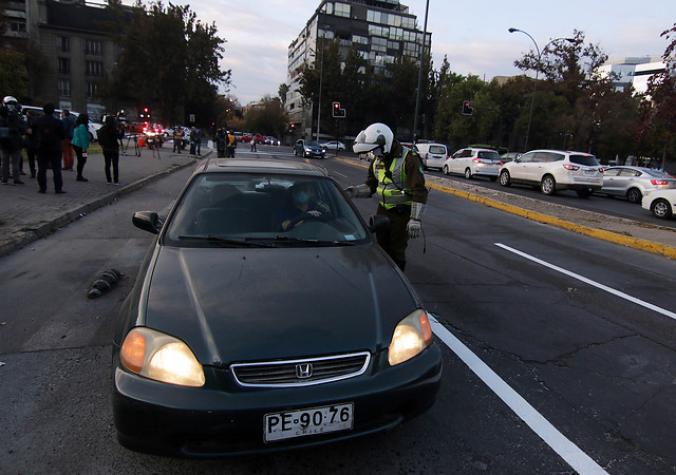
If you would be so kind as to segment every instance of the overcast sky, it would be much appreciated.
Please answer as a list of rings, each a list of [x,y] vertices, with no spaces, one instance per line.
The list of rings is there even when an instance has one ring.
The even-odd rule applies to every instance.
[[[472,73],[489,79],[496,75],[511,75],[520,73],[513,65],[514,60],[531,47],[530,41],[525,35],[508,33],[507,29],[512,26],[528,31],[542,47],[549,39],[569,35],[576,29],[584,31],[588,40],[597,43],[611,56],[662,55],[667,43],[658,35],[676,21],[676,0],[568,0],[564,2],[547,2],[531,0],[475,0],[471,1],[431,0],[428,30],[432,33],[432,53],[436,66],[446,54],[454,71],[463,74]],[[244,105],[267,94],[276,95],[279,84],[286,80],[288,45],[298,34],[319,4],[320,0],[193,0],[189,3],[201,19],[216,22],[220,35],[228,40],[223,66],[232,69],[232,93]],[[421,26],[424,18],[425,0],[402,1],[409,6],[411,13],[417,15]]]

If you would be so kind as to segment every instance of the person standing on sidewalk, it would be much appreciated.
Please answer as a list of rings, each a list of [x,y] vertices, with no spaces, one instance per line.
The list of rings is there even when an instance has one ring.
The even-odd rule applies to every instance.
[[[97,132],[99,143],[102,148],[104,157],[106,178],[108,184],[119,185],[119,140],[119,129],[116,121],[113,116],[107,116],[104,121],[104,125]],[[111,164],[112,166],[112,181],[111,180]]]
[[[22,137],[24,125],[20,115],[21,107],[18,103],[17,99],[12,96],[5,96],[0,107],[0,157],[2,164],[2,184],[8,184],[9,180],[10,165],[11,163],[13,183],[19,185],[24,185],[20,178],[20,166],[22,142]]]
[[[82,173],[87,160],[88,155],[87,153],[90,140],[88,126],[88,114],[80,114],[77,119],[73,133],[72,140],[72,147],[76,154],[77,158],[77,176],[76,180],[82,182],[87,182]]]
[[[61,120],[65,134],[65,138],[62,143],[63,163],[63,169],[65,170],[72,171],[74,162],[73,151],[71,144],[71,139],[72,141],[75,125],[75,117],[66,108],[62,112],[62,120]]]
[[[173,135],[173,153],[177,153],[180,154],[181,152],[182,145],[183,139],[184,134],[182,128],[178,126],[174,128]]]
[[[61,159],[63,150],[62,146],[66,136],[62,123],[54,115],[54,106],[48,103],[43,108],[44,115],[35,122],[34,133],[36,133],[38,144],[38,171],[37,176],[40,193],[45,193],[47,188],[46,175],[47,168],[51,167],[53,174],[55,193],[60,194],[65,192],[62,188]]]
[[[32,111],[28,111],[26,115],[27,122],[27,126],[25,134],[25,140],[24,144],[29,165],[32,180],[36,178],[36,162],[38,147],[37,133],[35,131],[35,127],[37,119],[36,114]]]

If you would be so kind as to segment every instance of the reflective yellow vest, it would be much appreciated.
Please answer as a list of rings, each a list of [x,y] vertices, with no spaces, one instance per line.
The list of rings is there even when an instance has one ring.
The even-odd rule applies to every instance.
[[[391,209],[397,206],[408,205],[409,207],[412,203],[411,195],[406,192],[405,187],[406,180],[405,161],[410,150],[404,147],[402,156],[393,159],[388,170],[386,170],[384,159],[380,156],[373,161],[373,171],[378,181],[378,186],[376,191],[380,205],[386,209]]]

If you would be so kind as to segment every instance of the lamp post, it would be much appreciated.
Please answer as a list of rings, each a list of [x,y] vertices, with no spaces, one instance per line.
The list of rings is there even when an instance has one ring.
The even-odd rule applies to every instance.
[[[513,33],[517,32],[522,33],[528,37],[534,44],[538,57],[538,62],[536,66],[536,73],[530,105],[527,127],[524,143],[524,152],[528,152],[528,145],[533,113],[535,97],[539,75],[539,69],[541,65],[541,59],[542,53],[535,39],[528,33],[526,31],[511,27],[508,29],[509,33]],[[574,38],[557,38],[550,40],[545,46],[544,50],[551,44],[560,40],[565,40],[569,42],[574,42]]]
[[[322,90],[323,70],[323,58],[324,54],[323,52],[324,48],[323,41],[319,41],[324,38],[318,36],[318,45],[321,49],[320,54],[320,73],[319,84],[318,107],[317,129],[316,138],[318,144],[319,142],[320,127],[321,111]]]
[[[412,131],[413,137],[413,141],[415,142],[417,135],[418,119],[420,103],[420,97],[423,75],[423,66],[427,34],[427,29],[429,5],[429,0],[426,0],[425,17],[424,21],[423,38],[420,59],[419,71],[416,95],[416,101],[415,105],[413,129]]]

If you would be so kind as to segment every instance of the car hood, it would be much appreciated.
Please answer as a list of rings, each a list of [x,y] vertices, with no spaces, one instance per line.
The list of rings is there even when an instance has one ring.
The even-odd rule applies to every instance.
[[[409,284],[375,243],[351,247],[325,248],[225,249],[221,248],[175,248],[162,246],[158,254],[149,288],[145,320],[137,322],[179,338],[186,342],[203,364],[226,364],[236,361],[250,361],[332,354],[358,350],[378,351],[388,345],[396,324],[418,306],[417,299]]]

